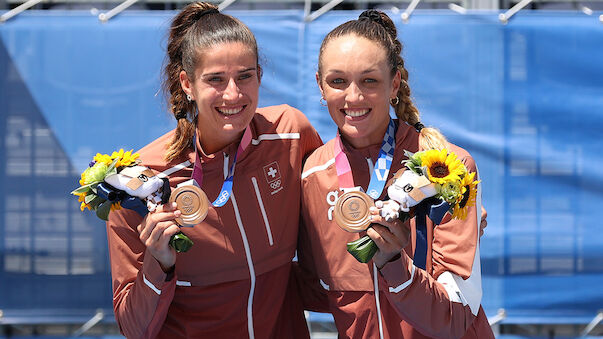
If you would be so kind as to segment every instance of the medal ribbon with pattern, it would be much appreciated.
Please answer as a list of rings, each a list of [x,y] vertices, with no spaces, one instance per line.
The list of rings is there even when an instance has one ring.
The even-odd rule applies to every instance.
[[[395,137],[396,127],[394,121],[390,118],[387,130],[385,134],[379,154],[373,170],[371,174],[371,178],[366,192],[372,199],[378,199],[384,189],[393,159],[395,147]],[[343,151],[343,147],[340,135],[338,132],[334,145],[334,149],[336,169],[340,188],[350,188],[355,187],[350,164],[346,155]]]
[[[221,207],[227,203],[232,194],[233,180],[237,159],[249,145],[251,142],[252,136],[250,127],[248,126],[245,130],[230,168],[227,176],[223,184],[219,194],[215,201],[211,204],[215,207]],[[195,137],[195,150],[196,158],[193,170],[192,178],[196,181],[197,185],[201,187],[203,176],[203,172],[201,168],[201,164],[197,150],[196,143],[196,134]]]

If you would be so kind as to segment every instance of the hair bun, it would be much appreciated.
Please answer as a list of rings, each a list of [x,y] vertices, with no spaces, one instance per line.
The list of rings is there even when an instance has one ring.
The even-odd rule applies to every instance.
[[[380,13],[378,10],[370,9],[361,13],[358,20],[369,20],[377,23],[385,27],[386,26]]]
[[[215,14],[220,13],[218,9],[214,8],[208,8],[210,9],[203,10],[198,12],[193,15],[192,20],[196,21],[200,19],[202,17],[209,14]]]

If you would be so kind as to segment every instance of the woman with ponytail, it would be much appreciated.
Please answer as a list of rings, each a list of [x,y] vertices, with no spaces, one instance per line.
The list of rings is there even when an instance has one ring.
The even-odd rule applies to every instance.
[[[297,242],[299,219],[301,165],[306,155],[321,144],[320,138],[302,113],[286,105],[257,108],[261,71],[255,37],[247,27],[237,19],[219,12],[216,6],[208,3],[192,3],[184,8],[172,21],[167,49],[164,84],[171,112],[178,126],[139,151],[142,162],[159,176],[169,178],[169,186],[198,185],[209,198],[208,216],[193,227],[179,227],[177,220],[183,216],[176,204],[164,204],[143,218],[127,209],[111,213],[107,226],[113,282],[113,302],[116,319],[123,334],[130,338],[308,338],[309,334],[294,281],[289,279]],[[170,237],[181,230],[195,243],[186,253],[177,253],[169,245]]]
[[[345,192],[362,189],[375,199],[386,199],[385,182],[404,167],[405,151],[415,152],[430,149],[447,149],[455,153],[470,172],[477,172],[474,160],[465,150],[448,142],[437,130],[422,126],[417,108],[412,103],[407,71],[400,53],[402,49],[394,24],[386,14],[375,10],[367,10],[358,19],[344,23],[330,32],[322,42],[316,79],[331,116],[338,127],[338,136],[316,150],[305,162],[302,178],[302,214],[304,227],[300,230],[298,254],[301,267],[307,272],[315,272],[327,294],[340,338],[494,338],[481,304],[481,282],[479,262],[480,202],[468,209],[468,216],[462,220],[446,220],[435,228],[427,219],[426,255],[421,258],[416,254],[415,220],[386,222],[375,207],[370,209],[371,226],[366,232],[379,248],[372,260],[363,264],[346,251],[346,243],[358,240],[360,234],[347,232],[338,227],[334,210],[337,200]],[[397,120],[389,117],[390,105],[394,109]]]

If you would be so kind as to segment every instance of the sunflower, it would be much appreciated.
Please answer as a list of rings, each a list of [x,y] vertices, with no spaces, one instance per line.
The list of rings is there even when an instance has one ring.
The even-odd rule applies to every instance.
[[[113,160],[110,155],[97,153],[93,159],[95,163],[103,163],[108,166],[112,163]]]
[[[81,202],[80,209],[82,211],[84,211],[85,208],[87,208],[90,210],[91,210],[91,206],[90,205],[85,203],[85,198],[87,194],[86,192],[82,193],[72,193],[77,196],[78,196],[78,202]]]
[[[424,152],[422,156],[422,166],[426,167],[428,176],[431,182],[434,182],[442,185],[451,182],[458,181],[465,172],[464,166],[454,153],[448,153],[447,149],[437,150],[433,149]]]
[[[454,205],[452,218],[461,220],[466,218],[467,214],[468,207],[474,206],[476,202],[477,188],[477,184],[481,181],[474,181],[475,173],[473,172],[464,176],[461,180],[462,190],[461,189],[462,194],[457,201],[458,202]]]
[[[122,208],[120,202],[118,201],[113,203],[112,202],[110,209],[110,211],[120,210]]]
[[[133,150],[126,152],[122,149],[121,148],[119,152],[113,152],[111,156],[112,161],[115,159],[119,159],[116,164],[115,166],[118,167],[122,167],[129,166],[134,163],[135,163],[139,156],[139,154],[137,153],[132,154]]]

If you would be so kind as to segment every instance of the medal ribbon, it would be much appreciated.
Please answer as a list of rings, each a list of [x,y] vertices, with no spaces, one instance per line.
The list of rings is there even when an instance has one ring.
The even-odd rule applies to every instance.
[[[392,119],[390,118],[387,131],[386,131],[380,151],[372,173],[368,188],[366,193],[374,199],[378,199],[384,189],[385,185],[393,159],[395,146],[395,132],[396,128]],[[350,188],[354,187],[354,183],[350,164],[346,155],[343,151],[343,147],[340,135],[338,132],[334,145],[334,149],[336,169],[340,188]]]
[[[223,184],[219,194],[215,201],[211,204],[215,207],[221,207],[227,203],[232,193],[233,180],[237,158],[248,147],[251,142],[252,137],[249,125],[245,130],[230,168],[227,176]],[[197,150],[196,143],[196,133],[195,135],[195,151],[196,157],[192,177],[196,182],[199,187],[201,187],[203,176],[203,172],[201,168],[201,164]]]

